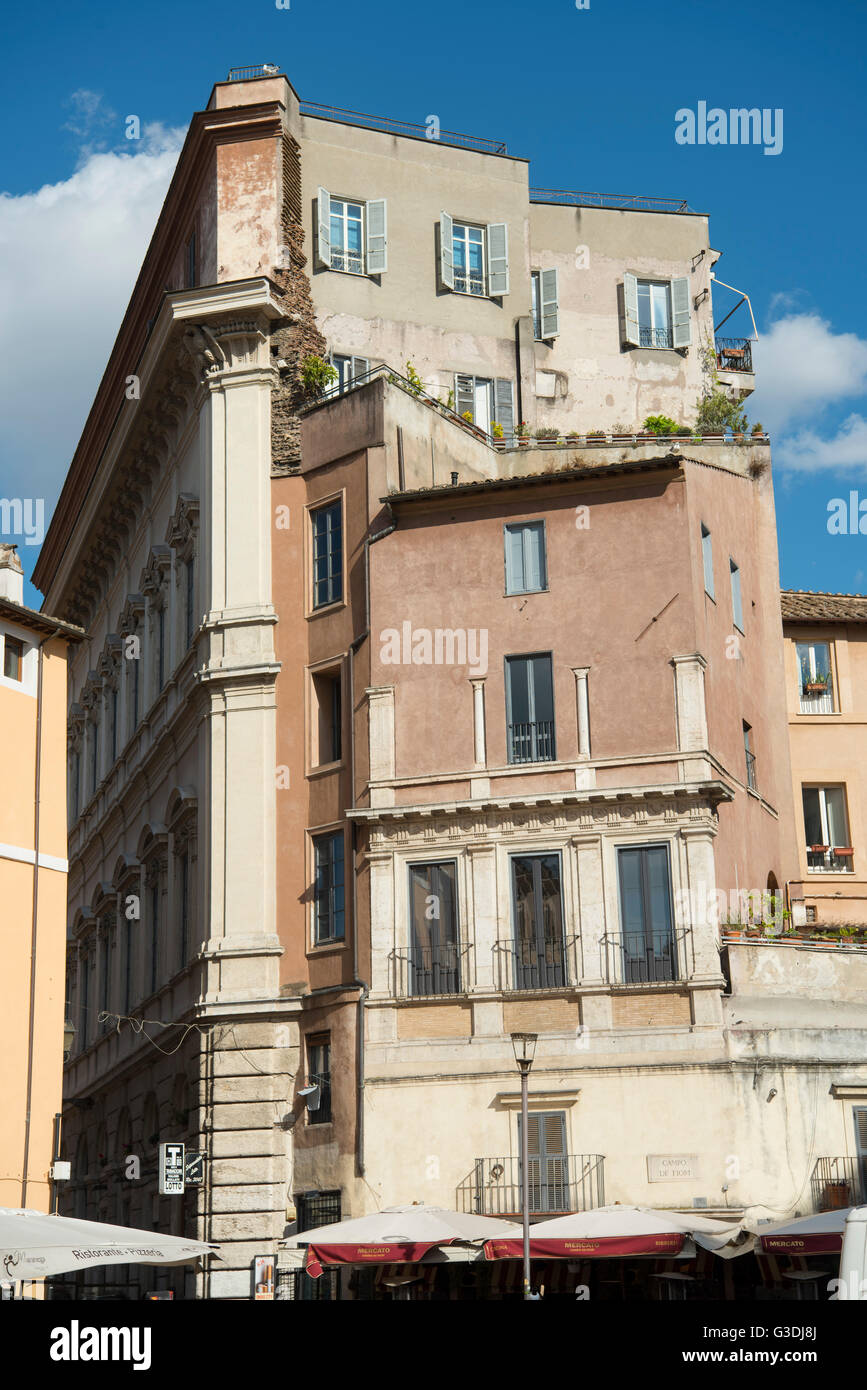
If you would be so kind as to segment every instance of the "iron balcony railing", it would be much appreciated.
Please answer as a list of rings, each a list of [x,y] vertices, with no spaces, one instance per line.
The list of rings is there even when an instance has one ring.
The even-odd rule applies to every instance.
[[[749,373],[753,373],[752,354],[752,343],[750,339],[717,337],[715,341],[717,364],[718,368],[725,371]]]
[[[430,126],[362,113],[347,109],[303,100],[299,103],[301,115],[324,118],[369,129],[427,139],[440,143],[471,149],[486,153],[505,155],[508,149],[503,142],[441,129],[437,130],[435,137]]]
[[[600,1155],[573,1154],[565,1155],[530,1156],[528,1165],[530,1213],[538,1217],[587,1211],[604,1205],[604,1157]],[[457,1209],[467,1213],[495,1216],[516,1216],[522,1212],[522,1172],[520,1158],[504,1157],[475,1158],[473,1169],[457,1187]]]
[[[867,1200],[867,1154],[860,1157],[821,1157],[817,1159],[811,1178],[813,1208],[817,1212],[839,1209],[862,1204]]]
[[[754,791],[758,791],[756,764],[756,755],[748,749],[745,749],[747,777],[747,784],[750,789]]]
[[[656,931],[607,934],[601,938],[602,974],[606,982],[613,985],[636,986],[650,986],[678,981],[693,971],[693,944],[691,927],[677,931],[671,929]]]
[[[596,192],[541,189],[530,189],[530,203],[559,203],[582,206],[682,213],[689,213],[693,211],[684,200],[649,196],[626,194],[605,194]]]
[[[816,689],[809,691],[805,685],[801,685],[799,693],[799,714],[829,714],[834,713],[834,702],[832,686],[829,679],[822,690]]]
[[[460,994],[471,986],[471,946],[458,943],[446,943],[435,947],[412,947],[393,951],[390,957],[392,969],[393,995],[397,998],[413,998]]]
[[[227,78],[229,82],[255,79],[261,77],[281,75],[283,71],[276,65],[268,63],[231,68]]]
[[[551,761],[555,760],[555,727],[553,719],[521,723],[508,724],[508,750],[510,763],[521,763]]]
[[[850,873],[854,871],[853,853],[850,847],[836,847],[832,846],[820,847],[807,845],[807,860],[808,870],[817,873]]]
[[[576,985],[579,975],[577,960],[577,935],[540,940],[533,938],[501,940],[496,943],[494,949],[494,974],[496,988],[502,991],[543,991]]]
[[[454,270],[454,277],[455,291],[478,296],[484,296],[484,279],[479,275]]]
[[[671,328],[661,328],[639,327],[639,339],[641,347],[668,348],[673,348],[673,336]]]

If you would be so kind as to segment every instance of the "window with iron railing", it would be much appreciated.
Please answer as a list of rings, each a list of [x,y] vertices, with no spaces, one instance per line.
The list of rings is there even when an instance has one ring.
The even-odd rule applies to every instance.
[[[746,721],[742,721],[747,783],[748,788],[757,793],[758,789],[756,763],[756,757],[752,747],[752,728]]]
[[[410,996],[422,996],[458,993],[462,987],[455,861],[409,865],[409,952],[404,964],[406,974],[403,983]]]
[[[506,693],[508,740],[508,762],[513,763],[552,761],[556,759],[552,659],[550,654],[508,657],[506,661]]]
[[[567,981],[566,956],[561,881],[561,863],[559,853],[539,855],[514,855],[511,859],[513,936],[510,944],[511,964],[511,988],[518,990],[533,990],[562,987]]]
[[[678,966],[672,907],[670,864],[667,844],[621,848],[617,850],[620,902],[621,934],[605,938],[605,945],[619,955],[623,982],[627,984],[661,983],[677,979]]]
[[[802,798],[808,871],[812,872],[849,873],[854,872],[854,852],[850,843],[846,799],[846,789],[844,785],[830,786],[802,786]]]
[[[798,675],[799,714],[827,714],[835,712],[832,672],[831,644],[827,642],[800,642],[796,644]]]

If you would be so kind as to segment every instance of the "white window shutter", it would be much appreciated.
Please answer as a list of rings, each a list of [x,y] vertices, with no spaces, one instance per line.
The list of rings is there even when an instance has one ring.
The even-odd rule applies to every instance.
[[[496,379],[495,384],[494,401],[495,413],[494,418],[503,428],[504,438],[507,443],[513,443],[514,429],[513,384],[510,379]]]
[[[674,348],[688,347],[691,343],[690,285],[687,277],[680,277],[671,281],[672,314],[673,324],[673,344]]]
[[[639,345],[640,341],[638,307],[638,282],[637,277],[625,271],[623,279],[625,320],[624,331],[624,342],[634,345]]]
[[[330,218],[330,193],[325,189],[319,186],[317,196],[318,248],[318,257],[320,264],[329,268],[331,267]]]
[[[474,408],[475,403],[474,388],[474,377],[456,373],[455,380],[455,410],[458,415],[462,415],[468,410],[474,420],[475,415]]]
[[[508,236],[506,223],[488,224],[487,231],[488,259],[488,293],[490,297],[509,294]]]
[[[385,198],[366,202],[367,274],[371,275],[384,273],[387,269],[387,216]]]
[[[448,214],[441,211],[440,220],[440,280],[443,287],[454,290],[453,225],[453,218]]]
[[[559,306],[558,273],[556,269],[541,270],[540,277],[540,304],[541,338],[546,340],[559,335]]]
[[[370,371],[369,360],[363,357],[357,356],[351,357],[351,373],[352,381],[354,382],[365,376]]]

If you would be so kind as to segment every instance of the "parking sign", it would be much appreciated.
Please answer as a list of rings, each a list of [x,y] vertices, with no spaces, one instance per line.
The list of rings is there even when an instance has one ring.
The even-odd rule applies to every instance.
[[[183,1195],[185,1188],[185,1145],[181,1143],[166,1143],[159,1146],[159,1194],[164,1195]]]

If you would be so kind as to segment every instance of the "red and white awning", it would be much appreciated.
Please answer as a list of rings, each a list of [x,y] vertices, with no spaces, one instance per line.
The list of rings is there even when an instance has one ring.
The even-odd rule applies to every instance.
[[[593,1259],[640,1256],[665,1258],[678,1255],[692,1249],[691,1242],[721,1254],[733,1253],[733,1244],[741,1232],[741,1225],[677,1212],[660,1211],[618,1204],[537,1223],[530,1227],[530,1256],[534,1259]],[[522,1236],[518,1233],[485,1241],[484,1251],[487,1259],[519,1259],[523,1254]]]
[[[520,1229],[513,1223],[416,1203],[388,1208],[370,1215],[312,1229],[293,1238],[294,1246],[307,1246],[305,1269],[315,1279],[326,1265],[363,1265],[416,1264],[443,1247],[466,1246],[473,1257],[483,1241],[508,1236]]]
[[[847,1207],[788,1221],[756,1231],[763,1252],[772,1255],[814,1255],[837,1254],[841,1252],[846,1219],[853,1208]]]

